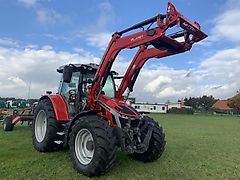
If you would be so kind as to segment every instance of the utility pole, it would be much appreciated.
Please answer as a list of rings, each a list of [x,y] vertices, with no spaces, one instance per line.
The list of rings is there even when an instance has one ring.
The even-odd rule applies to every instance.
[[[31,80],[30,80],[28,88],[27,99],[26,104],[27,102],[30,106],[29,98],[30,100],[30,96],[31,86]]]

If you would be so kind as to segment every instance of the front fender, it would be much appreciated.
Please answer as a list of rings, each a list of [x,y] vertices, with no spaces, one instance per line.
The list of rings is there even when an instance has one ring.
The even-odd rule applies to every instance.
[[[67,128],[65,128],[65,139],[64,141],[66,145],[68,144],[70,132],[71,132],[72,127],[78,119],[79,119],[83,116],[92,115],[97,115],[97,113],[101,112],[97,110],[95,111],[91,111],[91,110],[89,111],[83,111],[77,114],[70,122],[66,124],[67,126]]]
[[[39,99],[41,100],[45,99],[49,99],[51,101],[55,114],[57,120],[60,121],[69,121],[70,118],[69,118],[67,105],[65,101],[61,95],[60,94],[52,95],[50,95],[48,94],[43,96]]]

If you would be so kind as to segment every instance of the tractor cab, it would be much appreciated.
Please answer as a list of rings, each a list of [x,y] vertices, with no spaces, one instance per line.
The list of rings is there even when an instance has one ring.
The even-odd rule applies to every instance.
[[[91,86],[91,85],[94,80],[94,78],[99,66],[96,64],[91,63],[89,64],[71,64],[62,66],[57,69],[57,70],[61,75],[60,83],[59,85],[58,92],[64,99],[65,100],[68,107],[68,112],[70,116],[71,117],[72,117],[81,111],[86,110],[87,107],[86,107],[88,95],[88,91]],[[102,93],[109,97],[115,97],[116,91],[115,87],[115,83],[112,75],[109,75],[109,76],[106,81],[105,85],[102,90]]]
[[[59,85],[58,92],[64,99],[65,100],[68,107],[68,112],[70,116],[71,117],[72,117],[80,111],[84,109],[85,109],[87,97],[88,96],[87,92],[90,85],[91,85],[91,81],[93,81],[95,75],[98,68],[98,64],[72,64],[68,65],[65,65],[58,68],[57,70],[61,75],[60,83]],[[67,79],[66,81],[66,76],[68,76]]]

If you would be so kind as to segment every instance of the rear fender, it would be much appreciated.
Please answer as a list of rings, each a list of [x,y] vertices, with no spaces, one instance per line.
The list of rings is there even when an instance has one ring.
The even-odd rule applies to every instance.
[[[49,99],[51,101],[55,114],[57,120],[60,121],[69,121],[70,118],[69,118],[67,105],[65,101],[61,95],[59,94],[55,94],[57,95],[45,95],[40,98],[40,101],[44,99]]]

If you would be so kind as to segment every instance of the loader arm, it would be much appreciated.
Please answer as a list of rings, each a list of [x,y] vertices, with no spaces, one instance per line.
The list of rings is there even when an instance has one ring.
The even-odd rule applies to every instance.
[[[117,99],[118,98],[121,98],[126,89],[128,88],[131,93],[133,91],[133,87],[135,83],[139,73],[143,66],[146,62],[147,61],[152,58],[161,58],[176,54],[180,53],[185,52],[185,49],[181,50],[173,51],[175,50],[169,51],[171,50],[161,50],[154,48],[148,48],[145,46],[141,46],[135,56],[133,60],[129,66],[123,78],[116,94]]]
[[[88,101],[88,105],[90,109],[94,109],[96,103],[102,88],[105,85],[108,74],[109,75],[112,66],[116,57],[121,50],[126,48],[129,49],[141,46],[153,46],[157,49],[148,51],[150,52],[159,50],[166,54],[165,56],[173,54],[186,51],[190,49],[194,43],[200,41],[208,36],[200,30],[200,25],[196,22],[192,23],[179,13],[171,3],[168,3],[167,12],[166,14],[160,14],[154,17],[144,21],[122,31],[114,33],[110,42],[101,61],[93,83],[89,92]],[[156,26],[152,28],[147,28],[147,29],[130,35],[122,36],[123,34],[150,24],[150,26],[154,24],[155,22]],[[166,31],[173,26],[177,26],[182,28],[182,31],[170,35],[166,35]],[[145,52],[146,59],[156,56],[146,53]],[[182,38],[185,40],[182,42],[178,42],[176,38]],[[119,91],[118,95],[119,97],[123,90]],[[130,76],[130,75],[126,73],[125,76]],[[138,57],[134,59],[137,61]],[[135,65],[132,62],[131,65]],[[128,77],[124,78],[128,80]],[[121,85],[125,87],[127,85]]]

